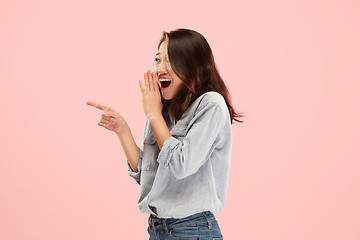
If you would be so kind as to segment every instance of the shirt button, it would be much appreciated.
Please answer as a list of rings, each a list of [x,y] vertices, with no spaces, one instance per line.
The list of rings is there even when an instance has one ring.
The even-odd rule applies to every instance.
[[[155,222],[154,225],[156,227],[160,224],[157,222]]]

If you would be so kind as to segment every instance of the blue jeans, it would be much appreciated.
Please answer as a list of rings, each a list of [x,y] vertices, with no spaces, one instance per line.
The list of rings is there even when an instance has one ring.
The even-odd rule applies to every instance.
[[[163,219],[150,216],[148,221],[149,225],[148,228],[148,232],[150,236],[149,240],[215,240],[222,240],[223,238],[218,224],[216,220],[214,215],[209,211],[204,211],[206,212],[199,213],[183,218],[178,219],[172,218]]]

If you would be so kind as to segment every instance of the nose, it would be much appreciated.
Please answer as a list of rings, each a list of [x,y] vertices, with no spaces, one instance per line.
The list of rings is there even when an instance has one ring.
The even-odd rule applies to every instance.
[[[165,74],[168,72],[168,69],[165,61],[161,61],[157,66],[157,69],[158,75]]]

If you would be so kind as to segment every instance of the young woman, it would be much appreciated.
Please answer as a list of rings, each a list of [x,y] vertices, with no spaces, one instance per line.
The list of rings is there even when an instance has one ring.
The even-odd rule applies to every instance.
[[[142,93],[143,108],[147,118],[144,131],[142,149],[137,146],[125,120],[115,109],[93,102],[86,103],[104,111],[98,124],[117,134],[126,156],[130,175],[140,184],[141,190],[138,206],[142,212],[150,214],[148,231],[151,239],[222,239],[222,235],[214,214],[224,209],[228,181],[232,141],[231,125],[234,120],[240,122],[239,118],[244,116],[237,113],[232,106],[229,93],[217,70],[211,49],[205,38],[196,31],[185,29],[178,29],[169,33],[164,32],[159,44],[155,59],[156,72],[147,71],[144,75],[144,80],[138,82]]]

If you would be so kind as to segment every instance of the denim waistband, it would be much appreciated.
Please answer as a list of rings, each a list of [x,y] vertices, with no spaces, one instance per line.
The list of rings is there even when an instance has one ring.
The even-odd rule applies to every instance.
[[[208,222],[209,226],[211,226],[211,221],[215,219],[215,218],[212,212],[208,211],[204,211],[204,212],[197,213],[183,218],[160,218],[152,214],[149,217],[148,222],[150,226],[155,227],[165,227],[170,224],[170,225],[175,223],[176,222],[180,221],[178,220],[185,221],[191,221],[198,218],[202,218],[206,221]]]

